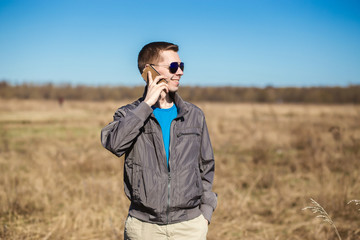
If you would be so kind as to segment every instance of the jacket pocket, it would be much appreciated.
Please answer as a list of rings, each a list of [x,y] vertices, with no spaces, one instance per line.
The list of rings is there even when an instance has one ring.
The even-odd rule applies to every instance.
[[[150,127],[146,127],[145,129],[144,127],[143,134],[144,132],[143,136],[145,141],[145,144],[148,146],[146,147],[150,147],[152,148],[154,144],[154,135],[153,137],[154,132]]]
[[[134,179],[134,202],[142,205],[155,212],[161,207],[160,204],[159,194],[161,181],[159,175],[155,173],[154,174],[154,170],[143,168],[140,166],[136,166],[135,174]]]
[[[196,141],[196,140],[200,141],[201,129],[199,128],[186,128],[182,129],[178,129],[176,136],[177,136],[179,142],[180,141],[184,141],[182,140],[189,141]]]
[[[203,192],[203,188],[199,169],[193,165],[178,172],[177,177],[177,185],[175,197],[175,207],[182,208],[192,208],[197,206],[200,204],[201,198]]]
[[[173,164],[180,166],[185,169],[192,166],[194,169],[195,164],[198,164],[199,159],[200,155],[201,145],[201,128],[183,128],[183,129],[177,129],[175,149],[173,156],[175,156]]]
[[[133,197],[134,192],[133,189],[133,179],[134,173],[133,168],[134,164],[133,163],[133,159],[130,157],[125,157],[124,164],[124,174],[123,172],[124,178],[124,189],[126,196],[130,199],[134,198]]]
[[[133,165],[132,178],[132,190],[133,190],[132,194],[133,198],[132,200],[135,202],[139,202],[140,196],[140,180],[141,170],[141,166],[135,164]]]

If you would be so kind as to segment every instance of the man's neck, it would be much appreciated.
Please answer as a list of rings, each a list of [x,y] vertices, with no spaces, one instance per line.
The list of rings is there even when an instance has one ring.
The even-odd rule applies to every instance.
[[[171,98],[169,93],[162,92],[159,99],[155,105],[157,107],[163,109],[167,109],[172,107],[174,103],[173,104],[173,99]]]

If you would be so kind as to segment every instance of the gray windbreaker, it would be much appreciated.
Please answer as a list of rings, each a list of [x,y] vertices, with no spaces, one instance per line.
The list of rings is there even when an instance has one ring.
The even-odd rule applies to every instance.
[[[161,127],[152,113],[153,109],[143,102],[144,97],[132,103],[120,108],[115,112],[114,121],[102,129],[101,134],[102,145],[107,149],[119,157],[125,154],[124,171],[124,192],[131,201],[129,212],[130,215],[143,221],[159,224],[170,224],[192,219],[202,214],[210,222],[212,214],[217,204],[217,195],[211,190],[214,176],[214,156],[203,112],[196,106],[182,100],[176,92],[172,97],[178,109],[178,116],[171,122],[169,153],[169,168],[168,170],[165,150],[162,137]]]

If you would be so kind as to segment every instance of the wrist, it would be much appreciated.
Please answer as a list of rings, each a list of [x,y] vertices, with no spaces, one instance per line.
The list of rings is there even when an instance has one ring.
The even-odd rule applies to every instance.
[[[145,99],[144,102],[150,107],[152,107],[153,103],[152,105],[151,102]]]

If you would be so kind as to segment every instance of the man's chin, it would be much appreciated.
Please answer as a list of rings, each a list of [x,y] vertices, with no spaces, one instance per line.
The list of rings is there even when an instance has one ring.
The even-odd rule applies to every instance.
[[[169,92],[174,93],[178,91],[178,87],[174,88],[176,87],[169,89]]]

